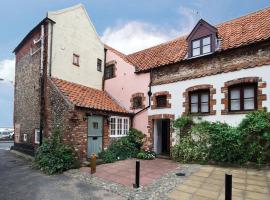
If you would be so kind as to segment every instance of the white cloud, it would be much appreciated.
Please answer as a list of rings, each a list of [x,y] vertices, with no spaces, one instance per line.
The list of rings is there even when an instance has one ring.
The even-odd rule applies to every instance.
[[[4,79],[6,81],[14,81],[15,73],[15,59],[5,59],[1,61],[0,62],[0,79]]]
[[[159,44],[188,33],[194,26],[197,20],[196,13],[192,10],[188,8],[184,7],[178,7],[179,19],[181,19],[180,24],[176,27],[167,29],[163,27],[148,23],[144,22],[136,21],[130,21],[126,23],[119,24],[114,27],[108,27],[104,32],[101,38],[103,42],[124,53],[128,54]]]

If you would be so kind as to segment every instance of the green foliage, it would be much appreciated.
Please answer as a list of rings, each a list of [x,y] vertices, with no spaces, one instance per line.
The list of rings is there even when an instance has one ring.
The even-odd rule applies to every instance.
[[[51,175],[51,174],[60,173],[64,171],[72,168],[75,167],[76,163],[75,157],[73,149],[69,146],[65,144],[61,143],[60,130],[55,130],[52,135],[51,139],[46,139],[42,144],[37,150],[35,155],[34,166],[38,168],[44,172],[45,173]]]
[[[99,153],[99,158],[103,159],[102,160],[102,162],[107,163],[111,163],[117,160],[116,154],[112,151],[108,150],[104,151],[103,151]]]
[[[209,155],[210,160],[217,161],[215,162],[232,163],[241,163],[246,161],[244,157],[243,151],[242,138],[241,133],[235,128],[228,125],[228,124],[218,122],[216,123],[212,123],[207,127],[209,131],[210,135],[209,139],[210,149]]]
[[[190,129],[194,122],[193,121],[191,117],[187,116],[183,116],[179,118],[174,121],[173,126],[174,129],[179,130],[179,134],[180,132],[181,136],[183,136],[187,135],[189,129]]]
[[[248,162],[255,162],[259,164],[270,162],[270,113],[263,111],[258,111],[247,114],[238,127],[232,127],[225,123],[215,122],[214,123],[206,122],[192,123],[191,127],[184,130],[187,134],[183,137],[181,137],[177,144],[172,148],[172,155],[175,160],[183,162],[210,162],[212,161],[226,163],[233,163],[242,164]],[[175,120],[177,122],[186,120]]]
[[[156,156],[155,152],[149,151],[145,151],[144,150],[140,151],[137,155],[137,158],[140,159],[149,160],[153,160]]]
[[[136,157],[138,153],[139,153],[143,143],[144,134],[141,132],[135,129],[130,129],[129,132],[126,137],[122,137],[112,142],[108,148],[108,149],[103,151],[98,155],[100,159],[102,159],[104,163],[109,163],[113,162],[117,160],[124,160],[124,159]]]
[[[241,133],[243,136],[243,144],[247,150],[248,149],[250,150],[246,152],[247,159],[250,161],[258,163],[265,163],[270,161],[270,113],[265,111],[254,111],[256,112],[249,113],[243,120],[240,124],[238,128],[238,129]]]

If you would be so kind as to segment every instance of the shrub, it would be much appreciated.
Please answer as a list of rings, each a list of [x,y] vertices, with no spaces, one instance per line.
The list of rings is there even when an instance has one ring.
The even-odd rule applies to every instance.
[[[211,123],[208,128],[209,130],[209,138],[210,150],[209,154],[210,160],[218,162],[229,163],[242,163],[246,161],[242,147],[242,139],[241,132],[238,131],[237,128],[232,127],[225,123],[215,122],[217,123]]]
[[[117,157],[115,153],[111,151],[107,150],[105,151],[103,151],[99,153],[99,158],[101,158],[104,163],[111,163],[117,160]]]
[[[138,153],[137,156],[138,159],[151,160],[153,160],[156,156],[155,152],[149,151],[142,151]]]
[[[211,123],[207,122],[192,123],[192,125],[188,127],[187,126],[185,131],[186,135],[179,140],[172,150],[172,155],[175,160],[183,162],[188,162],[192,161],[199,162],[207,162],[211,161],[227,163],[233,163],[242,164],[246,162],[266,163],[270,161],[270,113],[263,111],[256,111],[247,114],[238,127],[232,127],[225,123],[215,122]],[[184,127],[187,120],[183,118],[176,121],[176,127]]]
[[[187,116],[183,116],[175,120],[173,124],[173,128],[179,131],[179,135],[180,133],[182,137],[183,136],[187,135],[189,130],[194,123],[191,117]]]
[[[122,137],[112,142],[108,148],[108,149],[103,151],[98,155],[100,159],[107,163],[113,162],[117,160],[123,160],[129,158],[135,158],[140,151],[141,148],[143,143],[144,134],[141,132],[135,129],[130,129],[128,134],[124,137]]]
[[[73,149],[69,146],[65,144],[61,143],[60,136],[60,130],[55,130],[52,135],[51,139],[45,139],[41,146],[38,148],[35,155],[34,166],[38,168],[44,172],[45,173],[51,175],[51,174],[60,173],[64,171],[72,168],[75,167],[76,163],[75,157]]]
[[[238,129],[241,133],[243,136],[243,145],[249,150],[246,153],[247,159],[250,161],[258,163],[265,163],[270,161],[270,113],[265,111],[256,111],[246,115],[246,116],[242,121],[239,126]]]

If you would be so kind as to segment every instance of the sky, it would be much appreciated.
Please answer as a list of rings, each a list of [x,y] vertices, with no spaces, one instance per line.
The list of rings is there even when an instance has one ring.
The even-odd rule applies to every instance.
[[[199,19],[202,18],[214,25],[270,6],[270,0],[176,0],[78,0],[9,0],[0,2],[0,6],[1,10],[0,15],[0,85],[0,127],[12,126],[13,122],[13,84],[15,64],[14,57],[12,51],[28,32],[45,17],[47,11],[52,11],[72,6],[81,3],[85,6],[92,21],[96,29],[102,40],[107,44],[127,54],[168,41],[185,34],[189,33]]]

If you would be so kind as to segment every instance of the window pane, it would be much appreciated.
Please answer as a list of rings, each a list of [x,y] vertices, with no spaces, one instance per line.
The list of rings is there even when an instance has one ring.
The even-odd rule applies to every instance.
[[[203,39],[203,45],[209,45],[210,43],[210,37],[207,37]]]
[[[195,48],[197,49],[193,49],[192,56],[196,56],[200,55],[200,48]]]
[[[200,47],[200,40],[194,40],[196,41],[192,41],[192,46],[193,48],[197,48]]]
[[[201,103],[201,112],[205,113],[203,112],[209,112],[209,104],[207,103]]]
[[[165,95],[161,95],[156,97],[157,107],[166,107],[167,105],[167,96]]]
[[[240,100],[231,100],[231,110],[233,111],[240,110]]]
[[[250,99],[245,99],[244,102],[244,110],[248,110],[255,109],[255,105],[254,98]]]
[[[191,113],[198,113],[198,104],[191,104]]]
[[[245,87],[244,90],[244,98],[253,98],[254,96],[254,87],[252,86],[248,86],[250,87]]]
[[[208,102],[209,101],[209,97],[208,93],[202,93],[201,96],[201,102]]]
[[[115,129],[116,127],[115,122],[115,118],[111,118],[110,127],[110,133],[111,135],[115,135]]]
[[[230,90],[230,95],[231,99],[240,99],[240,89],[239,88],[235,88]]]
[[[192,94],[191,97],[191,103],[198,103],[198,94]]]
[[[208,46],[203,46],[203,54],[208,53],[211,51],[210,46],[211,45],[206,45]]]
[[[122,118],[118,118],[117,121],[117,135],[122,135]]]

